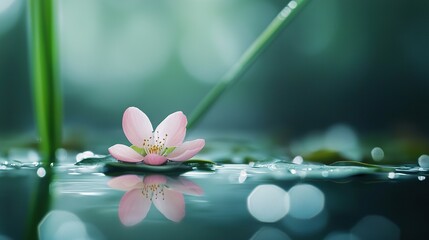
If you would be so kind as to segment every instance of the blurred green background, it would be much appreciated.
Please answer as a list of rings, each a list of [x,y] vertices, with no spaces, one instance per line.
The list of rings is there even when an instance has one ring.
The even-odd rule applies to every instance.
[[[428,135],[429,114],[427,110],[429,86],[429,1],[374,0],[313,0],[282,33],[239,82],[227,91],[197,128],[202,130],[251,131],[270,133],[293,138],[340,123],[347,124],[360,133]],[[156,124],[173,111],[182,110],[188,115],[222,75],[288,2],[277,0],[158,0],[58,0],[58,24],[60,43],[61,79],[63,88],[65,137],[75,134],[103,139],[113,131],[121,132],[121,119],[124,109],[129,106],[136,106],[143,110]],[[0,137],[3,142],[22,136],[36,138],[29,66],[27,12],[25,0],[0,0]]]

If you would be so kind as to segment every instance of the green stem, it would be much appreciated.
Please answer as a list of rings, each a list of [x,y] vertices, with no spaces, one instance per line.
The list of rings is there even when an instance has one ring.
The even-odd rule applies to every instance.
[[[53,169],[49,166],[44,168],[46,171],[46,176],[42,177],[36,181],[32,197],[30,203],[30,208],[28,217],[27,228],[25,234],[25,239],[31,240],[35,240],[39,239],[39,234],[38,227],[41,221],[49,210],[51,205],[51,196],[49,188],[54,176],[53,175]]]
[[[189,129],[196,125],[226,89],[234,83],[238,81],[243,74],[259,56],[262,52],[272,41],[286,25],[292,21],[296,15],[309,0],[293,0],[281,11],[261,34],[244,53],[238,61],[229,70],[212,89],[208,94],[196,108],[192,114],[188,126]]]
[[[55,161],[55,150],[60,147],[61,143],[62,105],[58,74],[58,64],[57,51],[55,11],[55,5],[54,0],[28,0],[30,23],[30,38],[31,58],[32,74],[35,102],[35,111],[40,139],[40,149],[44,163],[51,163]]]

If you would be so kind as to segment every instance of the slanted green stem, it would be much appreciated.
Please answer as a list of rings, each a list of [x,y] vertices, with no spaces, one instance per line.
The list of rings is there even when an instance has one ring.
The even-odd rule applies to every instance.
[[[234,83],[238,81],[243,74],[259,56],[262,52],[280,32],[285,26],[293,20],[296,15],[309,0],[293,0],[283,9],[244,53],[241,57],[225,74],[196,108],[191,115],[190,120],[188,124],[188,128],[191,128],[196,125],[226,89]]]
[[[58,77],[58,62],[56,26],[55,15],[55,0],[28,0],[28,4],[30,29],[30,36],[29,40],[32,71],[32,79],[34,92],[35,110],[38,131],[40,139],[40,149],[44,163],[51,163],[55,161],[55,150],[60,147],[61,143],[62,115],[62,102],[60,90],[60,85]]]

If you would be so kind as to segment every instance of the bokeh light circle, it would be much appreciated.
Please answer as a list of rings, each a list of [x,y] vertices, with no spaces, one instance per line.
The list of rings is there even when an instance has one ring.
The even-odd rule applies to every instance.
[[[324,209],[325,201],[325,197],[322,191],[312,185],[306,184],[299,184],[292,187],[289,191],[290,205],[290,209],[289,213],[292,217],[300,219],[310,219],[314,217],[320,213]]]
[[[247,204],[248,210],[253,217],[259,221],[264,222],[275,222],[283,218],[288,213],[289,209],[289,198],[288,193],[281,188],[275,185],[269,184],[264,184],[256,187],[250,194],[247,199]]]

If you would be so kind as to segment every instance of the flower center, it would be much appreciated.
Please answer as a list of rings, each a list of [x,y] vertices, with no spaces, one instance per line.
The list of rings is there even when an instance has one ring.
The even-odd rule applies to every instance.
[[[164,200],[164,185],[162,184],[147,184],[149,185],[144,185],[142,191],[142,195],[147,198],[151,200],[160,198],[160,199]]]
[[[165,151],[166,150],[165,143],[168,137],[168,133],[167,135],[166,133],[162,139],[159,135],[159,131],[157,131],[158,135],[155,140],[155,138],[153,136],[148,139],[144,139],[143,142],[143,149],[145,150],[146,154],[152,154],[163,155],[163,154]]]

